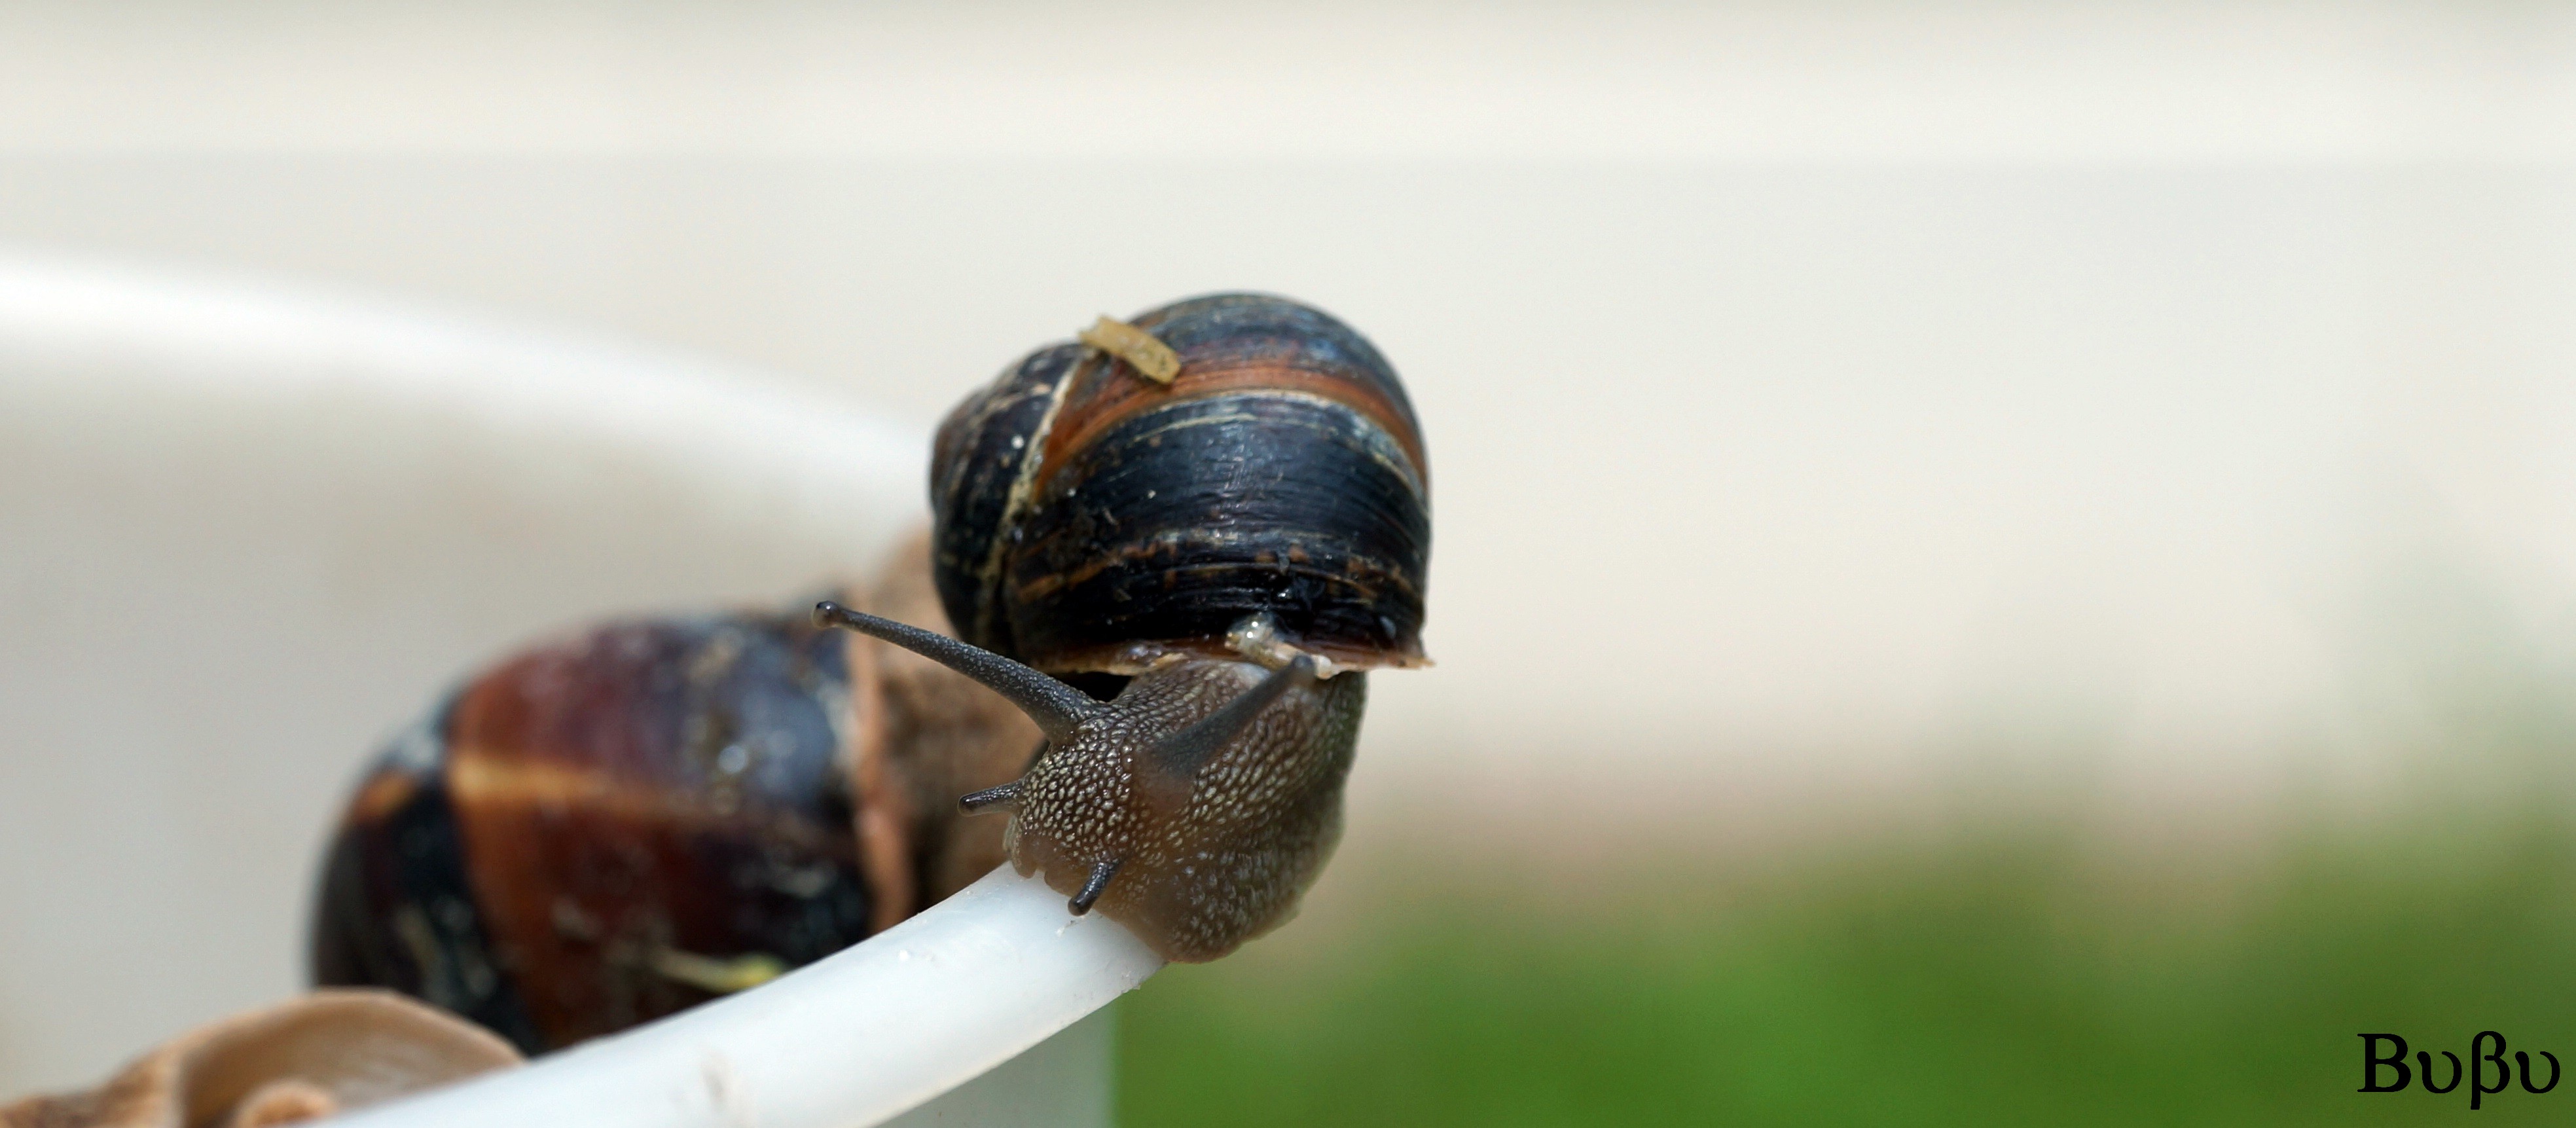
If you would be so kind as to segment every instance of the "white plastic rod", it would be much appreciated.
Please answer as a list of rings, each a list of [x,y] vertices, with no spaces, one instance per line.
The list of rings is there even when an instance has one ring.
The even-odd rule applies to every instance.
[[[1122,926],[1097,916],[1071,917],[1064,896],[1004,868],[893,929],[767,985],[508,1071],[335,1120],[347,1128],[500,1128],[518,1125],[564,1128],[852,1128],[880,1123],[1008,1060],[1136,986],[1160,968],[1160,960]]]

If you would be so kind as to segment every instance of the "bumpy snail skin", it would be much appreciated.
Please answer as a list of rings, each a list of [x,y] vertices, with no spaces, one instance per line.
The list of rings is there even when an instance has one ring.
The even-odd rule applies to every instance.
[[[1197,659],[1173,663],[1137,677],[1110,703],[1091,702],[1034,670],[954,640],[826,603],[817,607],[817,620],[871,634],[951,665],[1025,707],[1049,735],[1049,744],[1021,781],[964,797],[967,810],[1012,810],[1008,852],[1019,873],[1041,872],[1079,914],[1094,907],[1126,925],[1169,960],[1212,961],[1287,919],[1338,840],[1342,783],[1350,767],[1365,698],[1364,677],[1356,672],[1319,682],[1307,657],[1275,671],[1247,662]]]
[[[1247,663],[1193,660],[1140,676],[1113,702],[1113,714],[1077,745],[1042,756],[1022,782],[1010,848],[1013,865],[1022,874],[1043,870],[1051,887],[1074,895],[1104,862],[1119,867],[1096,903],[1102,913],[1131,926],[1167,959],[1194,963],[1214,959],[1285,921],[1328,857],[1340,832],[1342,782],[1349,771],[1365,697],[1364,674],[1290,686],[1238,735],[1197,765],[1177,761],[1157,739],[1196,724],[1261,683],[1266,671]]]

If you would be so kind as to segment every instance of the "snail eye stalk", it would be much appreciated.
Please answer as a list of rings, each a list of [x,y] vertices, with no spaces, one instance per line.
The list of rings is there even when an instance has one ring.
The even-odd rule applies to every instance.
[[[1076,916],[1086,915],[1093,906],[1124,863],[1124,858],[1097,863],[1082,889],[1068,903],[1069,910]]]
[[[967,814],[984,813],[990,811],[1012,811],[1017,809],[1020,803],[1021,783],[1014,782],[967,794],[960,799],[960,807]]]
[[[817,626],[845,628],[875,637],[922,655],[995,691],[1031,718],[1051,740],[1067,741],[1082,724],[1098,715],[1103,707],[1076,690],[1024,664],[940,634],[853,610],[829,600],[817,604],[812,615]]]
[[[1154,743],[1153,754],[1162,762],[1178,772],[1191,773],[1248,729],[1257,716],[1277,701],[1290,688],[1314,683],[1316,665],[1312,658],[1300,655],[1286,667],[1273,671],[1258,684],[1200,720]]]

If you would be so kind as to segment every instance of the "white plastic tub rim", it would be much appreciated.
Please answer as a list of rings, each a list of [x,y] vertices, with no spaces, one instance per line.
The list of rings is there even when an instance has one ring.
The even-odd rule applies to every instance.
[[[69,754],[0,763],[0,856],[63,858],[58,865],[0,867],[0,901],[24,927],[0,927],[0,1059],[32,1063],[0,1080],[53,1087],[103,1075],[123,1056],[215,1013],[272,1000],[295,986],[310,868],[339,799],[367,751],[456,676],[531,636],[609,610],[682,610],[735,600],[782,601],[868,567],[921,519],[922,438],[734,370],[627,347],[507,330],[268,284],[0,253],[0,584],[0,711],[30,745]],[[1160,961],[1115,922],[1070,916],[1061,895],[1003,869],[887,932],[762,987],[499,1074],[348,1115],[348,1124],[838,1128],[881,1123],[1082,1124],[1107,1120],[1107,1016],[1082,1021],[1156,971]]]

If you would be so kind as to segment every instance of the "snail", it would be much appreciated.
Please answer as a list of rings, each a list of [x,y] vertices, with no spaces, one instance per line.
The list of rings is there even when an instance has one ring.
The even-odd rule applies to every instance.
[[[956,795],[1015,776],[1040,734],[1028,721],[971,682],[908,653],[815,628],[801,610],[613,622],[540,643],[467,680],[424,720],[395,738],[358,783],[325,858],[309,948],[315,985],[389,987],[468,1017],[535,1054],[626,1028],[767,979],[851,944],[962,887],[1002,862],[1000,828],[949,817]],[[917,539],[872,590],[839,597],[937,623],[926,545]]]
[[[1213,960],[1285,920],[1334,847],[1370,669],[1418,667],[1429,529],[1426,461],[1412,409],[1391,369],[1366,340],[1327,314],[1279,297],[1231,294],[1184,300],[1034,352],[956,408],[938,430],[931,470],[932,529],[870,591],[834,593],[806,614],[751,613],[611,624],[539,646],[471,679],[381,755],[356,789],[326,858],[311,947],[317,984],[389,986],[450,1008],[537,1052],[611,1032],[772,977],[887,927],[1004,862],[1129,928],[1166,959]]]
[[[1423,664],[1419,635],[1429,537],[1427,464],[1413,410],[1391,368],[1360,335],[1320,311],[1268,295],[1219,295],[1178,302],[1138,317],[1131,325],[1178,360],[1168,384],[1113,350],[1074,344],[1040,350],[954,411],[937,434],[932,470],[935,570],[944,608],[969,649],[831,608],[817,615],[935,655],[999,689],[1034,716],[1049,742],[1021,781],[965,797],[966,808],[1010,810],[1013,867],[1130,926],[1168,960],[1213,960],[1284,919],[1338,838],[1341,793],[1364,705],[1366,668]],[[1046,673],[1114,698],[1105,708],[1047,691]]]

